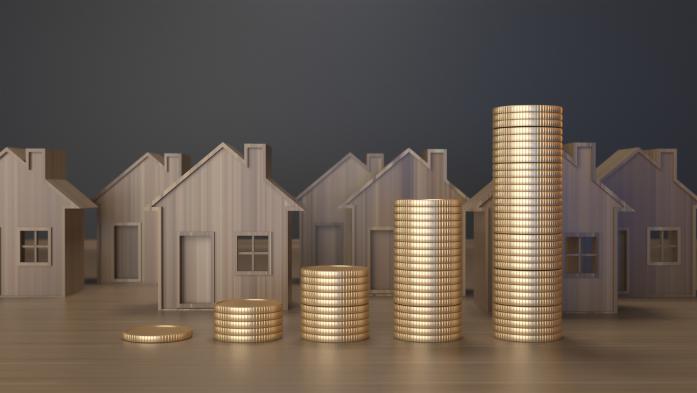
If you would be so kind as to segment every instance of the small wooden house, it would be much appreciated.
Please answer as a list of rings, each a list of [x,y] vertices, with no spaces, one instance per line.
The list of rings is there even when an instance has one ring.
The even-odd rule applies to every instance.
[[[159,304],[162,309],[212,308],[216,301],[227,298],[270,298],[280,300],[287,309],[290,289],[289,266],[290,262],[289,213],[303,210],[294,198],[270,180],[271,168],[271,149],[263,144],[245,144],[243,156],[225,143],[218,146],[170,186],[152,204],[153,208],[146,218],[146,227],[156,232],[161,241],[159,261]]]
[[[157,282],[156,267],[156,252],[153,248],[157,241],[151,237],[157,234],[144,232],[143,224],[146,210],[150,209],[152,201],[179,178],[188,167],[189,159],[181,154],[167,153],[163,155],[152,153],[146,153],[138,159],[106,186],[94,199],[98,207],[98,231],[99,277],[100,283],[129,282],[139,282],[153,284]]]
[[[334,165],[298,195],[297,199],[305,211],[300,218],[300,236],[302,265],[306,266],[322,264],[342,264],[351,260],[350,233],[350,227],[346,227],[345,213],[345,209],[340,208],[341,204],[383,168],[384,162],[383,154],[372,153],[367,155],[365,163],[350,152]]]
[[[351,259],[349,264],[369,267],[371,275],[371,288],[375,293],[392,291],[393,285],[393,244],[394,220],[393,205],[395,200],[407,198],[458,198],[464,203],[468,198],[463,192],[449,182],[447,175],[447,151],[443,149],[428,149],[423,157],[408,148],[393,160],[343,203],[342,207],[347,210],[344,227],[350,228]],[[464,222],[463,224],[463,245],[464,249]]]
[[[635,209],[635,213],[621,217],[619,223],[619,236],[618,287],[621,294],[637,297],[673,297],[694,296],[697,288],[697,196],[677,179],[677,149],[644,150],[636,148],[618,150],[598,167],[598,174],[602,181]]]
[[[617,313],[617,301],[616,254],[618,238],[618,218],[633,210],[607,187],[599,181],[596,175],[596,162],[595,143],[573,143],[565,145],[563,177],[564,191],[564,283],[563,308],[566,313]],[[474,213],[473,244],[467,257],[476,304],[483,310],[491,311],[491,285],[492,265],[491,261],[493,232],[492,220],[493,214],[492,183],[489,183],[469,200],[465,208]]]
[[[0,296],[52,297],[63,296],[79,291],[84,286],[84,247],[83,210],[96,207],[93,202],[66,180],[65,156],[63,152],[45,149],[30,149],[6,148],[0,151]]]

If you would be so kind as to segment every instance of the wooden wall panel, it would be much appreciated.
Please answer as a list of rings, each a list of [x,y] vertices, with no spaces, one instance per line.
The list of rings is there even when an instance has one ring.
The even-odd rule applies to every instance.
[[[85,269],[84,256],[84,212],[80,209],[67,209],[65,213],[65,293],[68,294],[76,293],[84,287],[85,278],[84,267]]]

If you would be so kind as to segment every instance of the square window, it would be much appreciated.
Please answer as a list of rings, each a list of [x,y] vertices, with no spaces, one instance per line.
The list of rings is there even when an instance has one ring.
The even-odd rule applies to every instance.
[[[659,265],[673,265],[679,263],[679,231],[676,229],[653,229],[649,228],[648,260],[648,264]]]
[[[566,272],[569,274],[576,274],[580,272],[579,267],[579,257],[574,255],[575,256],[567,256],[566,259]]]
[[[254,257],[254,271],[259,272],[265,272],[269,270],[269,265],[268,254],[255,254]]]
[[[245,235],[237,237],[237,266],[236,270],[239,272],[248,272],[261,273],[270,272],[270,236],[266,235]]]
[[[253,256],[250,254],[238,254],[237,263],[237,270],[243,272],[253,271],[253,262],[252,264]]]
[[[253,250],[252,246],[253,244],[253,237],[251,236],[239,236],[237,240],[237,251],[240,252],[252,252]]]

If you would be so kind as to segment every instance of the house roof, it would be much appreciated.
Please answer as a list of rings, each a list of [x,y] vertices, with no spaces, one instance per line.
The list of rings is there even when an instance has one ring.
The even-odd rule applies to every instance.
[[[685,185],[677,179],[677,149],[669,149],[665,148],[657,149],[649,149],[645,150],[637,147],[632,148],[618,150],[605,160],[597,169],[597,174],[600,180],[604,179],[614,173],[621,168],[628,162],[637,155],[642,157],[658,170],[662,171],[661,153],[669,153],[673,155],[676,161],[673,169],[672,178],[675,184],[694,200],[697,201],[697,195]]]
[[[190,177],[209,162],[212,158],[222,151],[227,151],[231,153],[236,157],[245,163],[245,157],[231,146],[225,143],[221,143],[216,147],[178,179],[175,183],[166,188],[162,195],[156,198],[150,205],[154,206],[164,199],[168,195],[176,189]],[[296,211],[304,211],[303,209],[290,194],[272,180],[267,177],[266,179],[270,186],[282,194],[287,200],[289,210]],[[253,144],[247,144],[244,146],[257,146]]]
[[[349,161],[355,161],[364,167],[369,172],[368,166],[362,161],[352,153],[348,153],[341,159],[319,177],[297,196],[297,200],[302,198],[320,184],[327,178],[330,176],[339,168],[345,163]]]
[[[469,211],[480,211],[485,204],[492,199],[493,191],[493,182],[489,182],[484,186],[473,196],[464,204],[464,210]]]
[[[102,189],[93,199],[95,201],[99,199],[122,180],[129,174],[149,158],[151,158],[155,160],[162,165],[164,165],[164,160],[162,155],[155,153],[147,152],[140,157]]]
[[[360,189],[350,196],[341,206],[342,207],[348,206],[360,195],[371,187],[383,176],[390,171],[401,161],[407,157],[413,157],[416,161],[428,168],[430,168],[430,162],[428,162],[422,157],[410,148],[407,148],[380,171]],[[455,186],[446,178],[445,182],[450,186],[466,201],[469,199],[460,189]],[[439,152],[445,153],[446,149],[428,149],[427,154]]]

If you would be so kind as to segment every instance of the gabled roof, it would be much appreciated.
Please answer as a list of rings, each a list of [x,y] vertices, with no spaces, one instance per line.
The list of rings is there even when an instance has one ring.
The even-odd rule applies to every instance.
[[[210,160],[220,152],[227,151],[231,153],[245,164],[245,157],[231,146],[225,143],[221,143],[185,173],[174,183],[165,189],[162,195],[156,198],[151,204],[151,206],[155,206],[201,168],[207,164]],[[283,195],[287,200],[289,210],[294,211],[304,211],[291,195],[272,180],[267,177],[266,179],[270,186]],[[247,144],[244,146],[256,146]]]
[[[488,202],[492,199],[493,193],[493,182],[489,182],[483,187],[463,205],[465,211],[481,211],[482,207]]]
[[[369,171],[367,164],[362,161],[352,153],[348,153],[311,184],[297,196],[297,200],[302,198],[320,184],[327,178],[330,176],[345,163],[349,161],[355,161],[363,167],[364,167],[368,173]]]
[[[347,207],[360,195],[368,189],[387,173],[391,171],[398,163],[407,157],[413,157],[416,161],[428,168],[430,168],[430,162],[428,162],[422,157],[410,148],[407,148],[387,165],[360,189],[350,196],[340,207]],[[465,201],[469,199],[460,189],[456,187],[445,178],[445,182],[455,190]],[[428,149],[426,154],[435,153],[446,153],[446,149]]]
[[[143,163],[149,158],[151,158],[155,160],[162,165],[164,165],[164,160],[162,155],[155,153],[147,152],[140,157],[99,192],[93,199],[95,202],[99,199],[134,170]]]
[[[697,201],[697,195],[685,185],[677,179],[677,149],[650,149],[646,150],[636,147],[632,148],[618,150],[605,160],[597,169],[597,174],[600,180],[602,180],[614,173],[621,168],[628,162],[637,155],[642,157],[646,160],[659,171],[662,171],[662,164],[661,157],[662,153],[667,153],[672,154],[675,160],[675,164],[673,167],[672,179],[676,185],[695,201]]]

